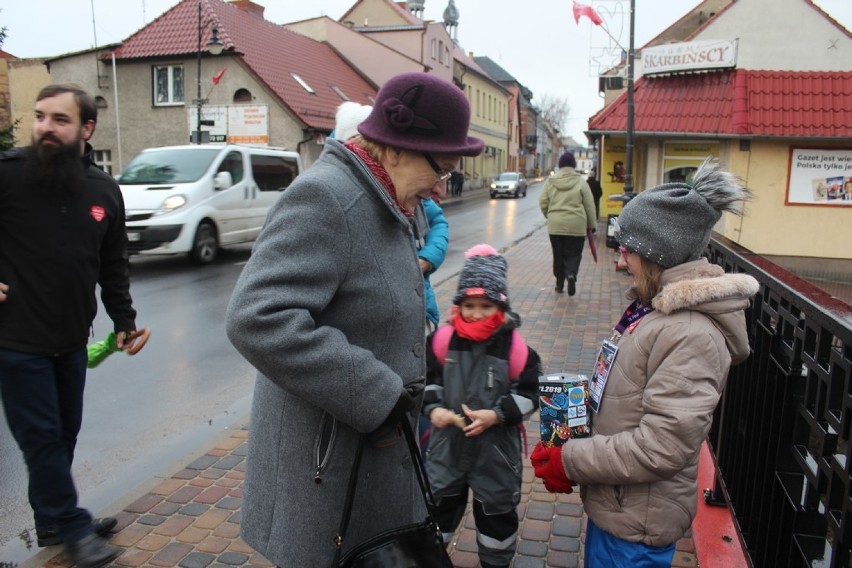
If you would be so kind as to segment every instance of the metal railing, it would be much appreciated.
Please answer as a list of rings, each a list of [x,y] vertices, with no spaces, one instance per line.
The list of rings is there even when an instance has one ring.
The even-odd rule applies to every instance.
[[[716,460],[717,483],[704,497],[729,504],[737,522],[742,543],[753,566],[760,568],[807,567],[839,568],[852,566],[852,369],[852,308],[784,269],[714,233],[707,256],[730,272],[745,272],[757,278],[761,287],[746,315],[753,352],[747,361],[731,369],[725,393],[717,408],[710,441]]]

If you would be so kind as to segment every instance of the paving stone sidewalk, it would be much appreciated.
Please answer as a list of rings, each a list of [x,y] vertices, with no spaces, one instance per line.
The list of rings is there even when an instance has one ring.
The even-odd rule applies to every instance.
[[[189,457],[184,467],[162,479],[150,490],[133,498],[116,514],[119,524],[110,542],[127,550],[113,566],[142,567],[220,568],[228,566],[267,567],[273,565],[239,539],[240,512],[248,432],[245,428],[233,431],[200,457]],[[623,295],[629,281],[625,274],[614,270],[614,252],[605,248],[602,222],[597,236],[598,263],[594,263],[587,247],[584,253],[575,296],[555,293],[551,267],[551,253],[547,233],[542,227],[504,251],[509,265],[510,305],[522,318],[521,334],[542,356],[543,370],[550,372],[588,372],[601,341],[624,308]],[[519,513],[521,520],[517,553],[513,568],[566,568],[582,566],[582,544],[584,520],[579,494],[555,495],[547,492],[526,459],[523,475],[523,490]],[[451,558],[457,568],[478,567],[473,517],[469,510],[451,545]],[[672,567],[682,568],[698,566],[691,538],[680,541]],[[434,286],[442,313],[447,313],[457,282],[456,276]],[[526,425],[529,448],[539,440],[536,414]],[[59,547],[56,554],[44,565],[54,567],[71,566]]]

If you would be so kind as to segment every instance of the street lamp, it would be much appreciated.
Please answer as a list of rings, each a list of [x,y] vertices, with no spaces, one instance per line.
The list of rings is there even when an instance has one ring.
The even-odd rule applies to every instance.
[[[202,27],[202,1],[198,0],[198,31],[197,54],[197,98],[193,102],[197,107],[197,115],[196,144],[202,144],[201,112],[202,106],[207,100],[202,98],[201,81],[202,40],[203,25]],[[207,51],[214,56],[220,54],[223,50],[224,46],[218,35],[218,29],[214,26],[212,29],[211,37],[206,45]]]

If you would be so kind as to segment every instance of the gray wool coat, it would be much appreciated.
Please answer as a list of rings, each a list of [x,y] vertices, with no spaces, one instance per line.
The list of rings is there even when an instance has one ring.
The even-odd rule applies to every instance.
[[[405,441],[394,432],[379,428],[396,403],[404,386],[425,377],[425,321],[424,286],[409,222],[364,165],[337,142],[329,139],[320,158],[287,189],[272,210],[237,283],[226,314],[226,331],[235,348],[258,370],[250,424],[241,529],[243,539],[273,563],[283,567],[329,567],[359,434],[371,433],[363,456],[353,512],[343,551],[390,528],[424,520],[426,511]]]

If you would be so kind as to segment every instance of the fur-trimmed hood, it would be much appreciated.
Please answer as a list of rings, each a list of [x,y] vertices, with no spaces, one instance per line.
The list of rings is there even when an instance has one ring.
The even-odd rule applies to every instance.
[[[724,313],[740,310],[748,306],[749,300],[759,289],[759,284],[752,276],[745,274],[726,274],[721,266],[710,264],[705,258],[679,265],[665,271],[662,277],[663,287],[660,293],[651,302],[655,309],[667,314],[687,308],[708,313]]]
[[[659,294],[653,298],[652,305],[655,310],[667,315],[684,310],[696,311],[707,315],[724,335],[734,362],[739,362],[749,355],[748,339],[743,335],[740,323],[742,311],[749,306],[750,298],[759,291],[759,284],[752,276],[745,274],[727,274],[722,267],[709,263],[706,258],[681,264],[665,270],[662,275],[663,287]],[[635,288],[628,291],[628,297],[636,298]]]

